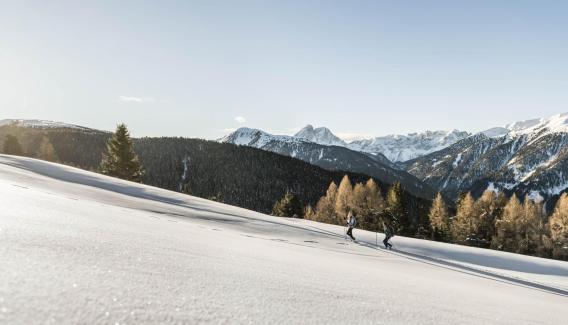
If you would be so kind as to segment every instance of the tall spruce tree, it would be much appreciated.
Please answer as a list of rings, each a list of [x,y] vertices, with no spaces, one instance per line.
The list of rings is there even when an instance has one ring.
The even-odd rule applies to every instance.
[[[134,151],[129,132],[125,124],[122,123],[118,125],[114,134],[107,144],[107,151],[103,158],[100,167],[101,172],[106,175],[136,182],[140,181],[142,173],[138,157]]]
[[[431,235],[432,239],[436,239],[447,240],[449,233],[449,215],[447,207],[442,197],[441,193],[438,193],[433,202],[431,208],[429,212],[429,219],[432,230]]]
[[[568,260],[568,194],[563,193],[557,202],[554,211],[549,220],[550,238],[551,243],[552,255],[554,258]]]
[[[3,152],[4,154],[13,155],[18,155],[20,156],[24,154],[23,149],[17,137],[13,136],[14,135],[7,134],[5,138],[3,145]]]

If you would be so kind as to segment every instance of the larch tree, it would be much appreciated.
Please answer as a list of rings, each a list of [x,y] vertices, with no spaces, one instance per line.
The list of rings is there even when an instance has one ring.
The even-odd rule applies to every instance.
[[[516,195],[514,193],[504,207],[502,217],[495,222],[496,233],[492,240],[491,246],[496,249],[514,252],[518,250],[517,231],[518,219],[523,218],[524,210],[522,205]]]
[[[41,141],[37,154],[38,158],[48,161],[53,162],[55,162],[59,160],[55,149],[48,137],[44,136]]]
[[[475,233],[478,226],[477,223],[477,217],[475,209],[475,201],[469,192],[457,203],[457,212],[451,223],[451,233],[453,240],[460,243],[467,242],[471,235]]]
[[[530,254],[537,252],[540,242],[539,223],[542,211],[540,205],[532,200],[526,195],[523,204],[523,213],[520,218],[517,218],[516,230],[516,241],[518,242],[517,253]]]
[[[345,175],[339,185],[335,205],[335,209],[336,215],[338,219],[336,224],[341,224],[344,222],[347,215],[352,206],[353,192],[353,188],[352,184],[347,175]]]
[[[447,240],[449,233],[449,214],[448,209],[446,205],[440,192],[438,192],[432,204],[431,208],[429,212],[429,219],[432,230],[431,235],[433,239],[438,239]]]
[[[317,221],[317,216],[314,209],[313,209],[311,205],[307,205],[304,209],[303,213],[304,215],[304,219],[308,220]]]
[[[367,190],[367,206],[376,214],[380,213],[384,207],[384,201],[379,187],[375,181],[371,178],[366,182],[365,186]]]
[[[552,255],[554,258],[568,260],[568,195],[564,192],[558,200],[555,208],[549,220],[550,238],[551,243]]]
[[[375,181],[372,178],[367,181],[365,185],[367,192],[366,202],[369,213],[369,218],[368,223],[373,225],[370,229],[379,230],[381,229],[380,220],[380,216],[384,209],[384,201],[379,187]]]
[[[361,183],[357,183],[354,187],[352,197],[352,203],[353,213],[359,216],[365,216],[369,213],[369,208],[367,204],[367,194],[368,196],[367,188]]]
[[[12,135],[8,134],[5,138],[3,145],[3,153],[5,154],[12,155],[16,155],[20,156],[24,154],[24,151],[17,137],[16,137]]]
[[[336,220],[335,206],[337,195],[338,190],[337,185],[332,181],[326,192],[326,195],[320,198],[316,205],[315,213],[315,217],[317,221],[329,223],[337,223]]]
[[[134,151],[132,141],[128,130],[125,124],[122,123],[118,125],[116,130],[112,137],[107,144],[107,151],[104,155],[100,167],[100,169],[103,174],[131,181],[138,182],[141,180],[142,173],[140,164],[137,155]]]
[[[490,243],[495,231],[494,227],[495,221],[502,213],[502,207],[499,198],[494,191],[485,191],[482,195],[476,202],[476,212],[478,215],[478,226],[476,232],[479,239],[487,243]]]

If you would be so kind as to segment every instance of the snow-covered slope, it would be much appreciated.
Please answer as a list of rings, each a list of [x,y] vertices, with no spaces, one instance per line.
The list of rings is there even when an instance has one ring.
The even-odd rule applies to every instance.
[[[69,167],[23,158],[0,155],[0,323],[5,324],[104,324],[258,323],[285,324],[378,324],[561,324],[565,321],[568,281],[568,263],[399,237],[393,239],[397,252],[374,248],[375,234],[356,230],[354,234],[362,240],[358,245],[344,240],[342,227],[300,220],[282,219],[147,186],[118,180]]]
[[[68,128],[86,130],[91,130],[91,129],[84,127],[76,125],[59,122],[45,120],[29,119],[5,119],[0,121],[0,127],[10,125],[15,125],[20,127],[37,128],[49,129],[58,128]]]
[[[348,147],[354,150],[372,153],[383,153],[390,161],[397,162],[401,162],[413,159],[437,151],[441,150],[471,135],[467,132],[455,130],[451,131],[428,131],[420,133],[413,133],[405,135],[392,135],[365,140],[360,140],[349,143]]]
[[[484,134],[490,137],[495,137],[506,136],[512,139],[521,136],[526,135],[534,140],[537,138],[556,133],[568,133],[568,113],[564,113],[545,118],[534,119],[512,123],[504,127],[493,128],[482,132]]]
[[[469,191],[480,192],[488,188],[498,190],[513,191],[520,195],[548,198],[557,195],[568,188],[568,112],[550,117],[513,123],[503,127],[496,127],[472,136],[444,149],[405,163],[405,169],[420,179],[451,197],[455,197],[461,192]]]

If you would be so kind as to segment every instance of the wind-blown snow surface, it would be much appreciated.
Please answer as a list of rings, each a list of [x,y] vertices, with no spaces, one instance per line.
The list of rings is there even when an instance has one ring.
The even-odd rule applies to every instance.
[[[568,263],[399,237],[393,239],[396,248],[407,253],[378,250],[373,247],[375,234],[355,230],[364,242],[357,244],[343,240],[343,228],[301,220],[282,219],[142,185],[117,180],[72,168],[25,158],[0,156],[0,323],[12,324],[61,323],[67,324],[216,323],[431,324],[563,324],[566,315],[568,279]]]

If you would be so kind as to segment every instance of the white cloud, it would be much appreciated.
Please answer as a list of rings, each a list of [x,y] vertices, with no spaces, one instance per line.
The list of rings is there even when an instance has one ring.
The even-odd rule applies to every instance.
[[[155,102],[155,99],[152,97],[144,97],[124,96],[119,96],[118,101],[121,102],[141,103],[148,103]]]
[[[245,118],[241,116],[238,116],[233,119],[237,122],[237,123],[242,124],[246,123],[246,118]]]

